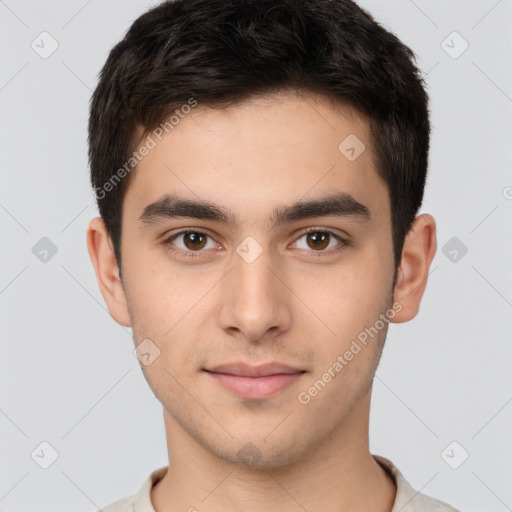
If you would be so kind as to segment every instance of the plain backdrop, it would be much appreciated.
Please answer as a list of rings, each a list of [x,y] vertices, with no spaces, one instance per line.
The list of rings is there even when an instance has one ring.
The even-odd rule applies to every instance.
[[[1,174],[0,205],[1,252],[0,269],[1,352],[0,363],[0,511],[92,511],[123,497],[135,494],[151,471],[168,463],[161,406],[147,386],[134,353],[131,330],[116,324],[107,311],[97,285],[85,243],[86,225],[98,213],[89,183],[86,142],[89,98],[110,49],[119,41],[132,22],[154,3],[143,0],[0,0],[0,170]],[[512,380],[511,376],[512,262],[512,75],[511,68],[512,0],[360,0],[360,4],[412,48],[425,75],[431,102],[433,132],[428,183],[422,212],[433,214],[438,224],[438,248],[419,316],[407,324],[392,324],[374,385],[370,430],[371,452],[390,458],[416,489],[448,502],[465,512],[503,512],[512,509]]]

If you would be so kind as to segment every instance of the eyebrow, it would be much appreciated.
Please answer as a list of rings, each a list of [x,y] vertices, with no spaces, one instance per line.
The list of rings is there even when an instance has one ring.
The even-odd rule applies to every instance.
[[[348,217],[358,221],[371,221],[371,215],[368,208],[346,193],[338,193],[317,199],[306,201],[299,201],[289,206],[281,206],[275,207],[269,219],[269,225],[271,229],[296,221],[325,216]],[[232,229],[236,228],[239,222],[238,217],[231,211],[223,207],[204,200],[190,199],[172,194],[167,194],[145,207],[139,221],[146,225],[157,223],[161,221],[183,217],[214,221],[225,225]]]

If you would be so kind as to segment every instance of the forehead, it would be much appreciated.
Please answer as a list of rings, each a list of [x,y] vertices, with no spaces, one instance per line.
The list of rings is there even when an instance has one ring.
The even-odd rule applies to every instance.
[[[224,205],[231,210],[260,215],[274,206],[322,196],[336,192],[347,193],[373,210],[389,213],[387,186],[376,173],[367,121],[351,107],[333,103],[324,97],[291,93],[281,93],[256,98],[224,108],[215,108],[198,105],[159,136],[149,132],[152,147],[138,165],[125,198],[126,209],[140,215],[145,207],[168,193]],[[143,137],[140,144],[149,140]]]

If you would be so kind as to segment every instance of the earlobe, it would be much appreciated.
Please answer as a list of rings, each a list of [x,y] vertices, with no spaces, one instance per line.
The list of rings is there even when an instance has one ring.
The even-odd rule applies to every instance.
[[[419,310],[421,299],[425,290],[428,278],[430,266],[437,250],[436,227],[435,219],[430,214],[423,214],[416,217],[412,227],[406,237],[403,248],[394,291],[394,302],[398,303],[403,307],[391,321],[397,323],[409,321],[417,315]]]
[[[119,324],[129,327],[131,326],[131,320],[122,281],[119,276],[119,268],[115,256],[112,243],[103,220],[100,216],[90,220],[87,230],[87,245],[90,258],[93,265],[100,290],[105,301],[110,314]]]

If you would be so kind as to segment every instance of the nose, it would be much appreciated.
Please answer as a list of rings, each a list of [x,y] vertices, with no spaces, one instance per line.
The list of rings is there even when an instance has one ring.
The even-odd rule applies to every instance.
[[[284,284],[287,280],[283,273],[283,269],[272,257],[266,248],[254,261],[250,262],[242,257],[238,253],[234,254],[232,269],[221,282],[221,288],[220,292],[221,302],[218,312],[218,320],[223,330],[243,341],[255,343],[271,340],[289,329],[291,325],[292,317],[290,306],[291,295]]]

